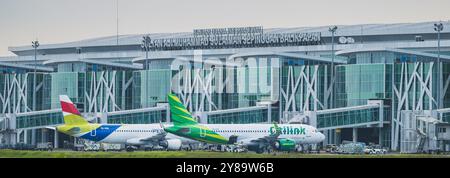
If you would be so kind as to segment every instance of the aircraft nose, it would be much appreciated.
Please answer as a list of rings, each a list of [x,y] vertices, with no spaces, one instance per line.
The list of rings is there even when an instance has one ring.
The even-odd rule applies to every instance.
[[[319,137],[321,141],[325,140],[325,135],[324,134],[319,132]]]

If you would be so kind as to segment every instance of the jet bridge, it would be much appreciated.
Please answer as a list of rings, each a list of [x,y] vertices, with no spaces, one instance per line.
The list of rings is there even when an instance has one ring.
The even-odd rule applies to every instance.
[[[438,149],[437,125],[442,122],[440,120],[432,116],[430,113],[406,110],[401,112],[402,116],[402,125],[400,145],[400,153],[413,153],[430,152],[437,151]]]
[[[352,129],[352,136],[353,142],[358,142],[358,128],[382,128],[384,123],[385,124],[389,122],[384,118],[386,109],[383,104],[383,100],[368,100],[367,105],[356,106],[331,109],[316,111],[317,112],[310,111],[306,111],[305,114],[309,121],[309,124],[317,127],[319,131],[322,131],[326,136],[325,144],[332,143],[339,143],[340,138],[339,133],[341,129],[345,129],[349,128]],[[381,142],[382,133],[380,132],[379,138],[378,142]]]
[[[406,110],[401,112],[402,123],[402,127],[400,145],[400,151],[403,153],[413,153],[428,152],[441,151],[450,152],[450,108],[445,108],[436,110],[428,111],[412,111]]]
[[[377,126],[382,127],[382,125],[385,121],[383,119],[384,112],[383,101],[379,100],[369,100],[367,105],[348,107],[339,108],[331,109],[316,111],[317,112],[310,111],[306,111],[305,114],[309,117],[310,125],[316,126],[320,131],[335,129],[345,128],[366,127],[370,127]]]

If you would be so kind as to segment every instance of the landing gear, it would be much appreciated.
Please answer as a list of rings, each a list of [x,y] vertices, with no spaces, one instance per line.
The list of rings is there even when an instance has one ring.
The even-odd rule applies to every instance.
[[[260,154],[265,153],[270,153],[274,151],[272,147],[271,146],[261,145],[257,151],[256,149],[256,153]]]
[[[153,147],[145,147],[144,150],[147,151],[153,151]]]
[[[126,151],[128,152],[132,152],[136,150],[137,149],[133,146],[126,146]]]
[[[193,149],[193,145],[192,144],[188,144],[188,146],[184,148],[186,152],[187,151],[192,151]]]
[[[261,154],[265,152],[266,151],[265,147],[260,147],[256,152],[256,153]]]

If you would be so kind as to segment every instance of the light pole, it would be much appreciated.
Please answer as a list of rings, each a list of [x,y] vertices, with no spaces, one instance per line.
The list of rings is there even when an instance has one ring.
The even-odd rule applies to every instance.
[[[438,105],[438,109],[441,108],[442,108],[442,101],[441,97],[442,85],[442,74],[441,69],[442,67],[440,59],[440,34],[443,29],[443,24],[440,22],[434,24],[434,30],[437,31],[438,39],[438,55],[437,60],[438,66],[437,64],[438,72],[438,89],[437,93]]]
[[[331,80],[332,84],[331,87],[333,87],[332,89],[331,102],[332,100],[331,104],[332,106],[330,107],[334,107],[334,90],[335,92],[334,87],[335,76],[334,65],[335,52],[334,47],[334,36],[338,27],[336,26],[334,26],[329,28],[329,32],[331,32],[332,36],[332,40],[331,38],[332,44],[332,57],[331,74]]]
[[[335,56],[334,47],[334,36],[338,27],[336,26],[331,27],[329,28],[329,32],[331,32],[332,36],[332,40],[331,38],[332,44],[332,74],[334,77],[334,60]]]
[[[33,85],[33,111],[37,110],[36,109],[36,80],[37,64],[37,49],[39,46],[39,41],[35,40],[36,41],[32,41],[32,46],[34,49],[34,63],[35,61],[34,68]]]
[[[151,45],[151,38],[147,35],[145,36],[143,36],[143,38],[141,46],[142,50],[146,52],[146,56],[144,64],[145,66],[144,65],[144,70],[147,70],[148,68],[148,53],[150,49]],[[145,95],[145,100],[148,101],[148,79],[146,83],[145,91],[146,97]],[[148,107],[147,102],[145,107]],[[147,75],[147,72],[146,73]]]
[[[151,38],[147,35],[148,36],[143,36],[143,38],[141,46],[142,50],[146,52],[146,56],[144,69],[147,69],[148,67],[148,53],[150,49],[151,45]]]

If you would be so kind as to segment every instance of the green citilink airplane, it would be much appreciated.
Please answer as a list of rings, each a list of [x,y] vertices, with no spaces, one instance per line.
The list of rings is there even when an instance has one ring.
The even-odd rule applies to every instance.
[[[246,146],[248,150],[255,151],[258,153],[264,152],[271,148],[282,151],[287,151],[294,150],[297,144],[316,144],[322,142],[326,137],[313,126],[301,124],[283,124],[277,125],[276,123],[272,124],[199,124],[196,120],[181,102],[179,98],[173,94],[169,94],[168,98],[173,125],[163,129],[167,132],[182,137],[212,144],[220,144],[224,145],[231,144],[240,144]]]

